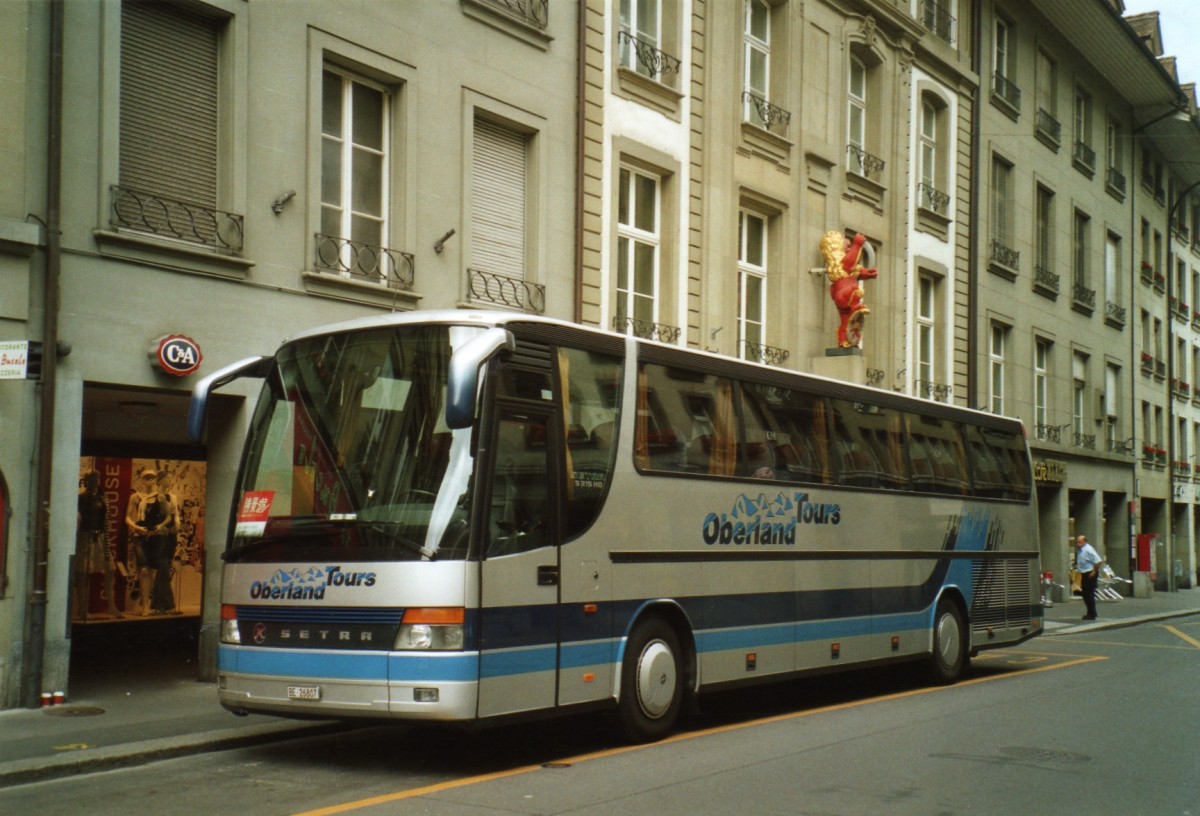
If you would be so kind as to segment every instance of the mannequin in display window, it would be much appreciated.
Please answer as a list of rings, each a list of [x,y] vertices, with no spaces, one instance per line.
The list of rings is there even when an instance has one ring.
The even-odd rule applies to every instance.
[[[142,615],[178,615],[170,580],[174,557],[178,524],[178,508],[176,500],[166,489],[168,482],[167,474],[148,469],[139,474],[138,490],[130,498],[126,519],[135,553],[138,569],[140,610]]]
[[[101,598],[106,601],[108,614],[116,618],[123,617],[115,603],[113,580],[114,574],[114,559],[108,546],[107,525],[108,505],[101,488],[101,476],[96,470],[89,470],[84,475],[78,498],[76,555],[74,564],[75,574],[73,598],[73,620],[86,620],[89,612],[91,576],[98,573],[103,575]]]

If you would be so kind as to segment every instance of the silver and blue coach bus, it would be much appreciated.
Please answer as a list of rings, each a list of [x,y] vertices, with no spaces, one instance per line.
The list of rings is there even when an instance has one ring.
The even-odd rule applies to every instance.
[[[923,660],[937,681],[952,682],[978,650],[1017,644],[1042,632],[1037,533],[1030,459],[1019,421],[533,316],[455,311],[382,316],[301,333],[268,358],[249,359],[207,377],[195,391],[188,430],[200,439],[209,392],[242,375],[266,379],[246,440],[224,557],[219,665],[219,701],[230,710],[302,717],[367,717],[469,722],[612,706],[629,739],[652,740],[670,733],[685,698],[708,690],[891,661]]]

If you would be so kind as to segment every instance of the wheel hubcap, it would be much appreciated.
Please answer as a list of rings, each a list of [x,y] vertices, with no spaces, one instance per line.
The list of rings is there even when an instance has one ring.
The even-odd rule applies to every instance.
[[[956,661],[958,649],[958,640],[959,634],[953,615],[945,614],[939,620],[937,633],[940,657],[947,666],[951,665]]]
[[[647,645],[641,656],[638,667],[637,678],[637,694],[639,703],[644,713],[651,718],[658,718],[668,710],[674,698],[676,682],[676,667],[672,652],[663,641],[655,641]]]

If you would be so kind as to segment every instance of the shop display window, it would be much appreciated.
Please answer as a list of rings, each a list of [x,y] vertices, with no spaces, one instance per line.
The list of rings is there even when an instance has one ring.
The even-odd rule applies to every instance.
[[[206,462],[178,459],[87,456],[80,459],[79,496],[75,550],[72,560],[71,618],[74,624],[145,620],[173,616],[200,616],[203,579]]]

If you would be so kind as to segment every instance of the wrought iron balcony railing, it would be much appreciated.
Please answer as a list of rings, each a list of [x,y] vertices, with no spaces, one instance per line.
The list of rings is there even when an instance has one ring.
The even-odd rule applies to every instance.
[[[1108,452],[1120,455],[1132,456],[1134,452],[1134,448],[1132,439],[1126,440],[1118,440],[1114,438],[1107,439],[1107,448]]]
[[[1121,171],[1114,167],[1108,167],[1106,173],[1106,185],[1109,189],[1114,191],[1123,196],[1126,191],[1126,177]]]
[[[950,195],[934,188],[929,184],[921,182],[918,186],[920,207],[941,214],[945,214],[947,210],[950,199]]]
[[[1076,141],[1073,150],[1073,160],[1080,165],[1089,171],[1094,170],[1096,154],[1093,148],[1081,141]]]
[[[1048,267],[1041,265],[1037,265],[1034,271],[1034,287],[1056,295],[1059,291],[1060,283],[1060,275],[1051,271]]]
[[[919,396],[938,401],[944,401],[949,397],[952,392],[952,385],[922,380],[916,380],[914,384],[915,393]]]
[[[786,132],[790,123],[791,113],[750,92],[743,92],[744,116],[746,121],[771,131]]]
[[[1035,425],[1035,438],[1042,441],[1049,441],[1057,443],[1061,442],[1061,426],[1039,423]]]
[[[1126,321],[1126,308],[1116,303],[1106,300],[1105,311],[1106,318],[1109,322],[1124,325]]]
[[[993,94],[1004,101],[1014,109],[1019,111],[1021,93],[1019,87],[1002,74],[997,73],[993,75],[992,90]]]
[[[113,184],[110,188],[111,194],[110,224],[114,227],[205,247],[221,252],[240,253],[243,247],[243,216],[218,210],[211,207]]]
[[[1073,288],[1073,302],[1078,305],[1085,307],[1089,309],[1094,309],[1096,298],[1096,291],[1081,283],[1076,282]]]
[[[1096,434],[1085,434],[1077,432],[1074,435],[1074,447],[1092,450],[1096,448]]]
[[[477,269],[467,268],[468,295],[472,300],[496,304],[510,308],[539,314],[545,312],[545,285],[529,283],[525,280]]]
[[[651,43],[636,37],[625,31],[619,31],[618,36],[618,49],[621,65],[638,73],[660,81],[660,77],[665,74],[678,73],[682,63],[680,59],[665,53]]]
[[[848,159],[848,169],[852,172],[866,178],[870,178],[877,173],[881,173],[886,164],[884,160],[867,152],[861,148],[854,145],[847,145]]]
[[[955,35],[956,19],[951,15],[947,6],[934,0],[921,0],[920,19],[925,28],[951,45],[955,44]]]
[[[997,240],[993,239],[990,245],[991,253],[990,260],[1015,271],[1019,271],[1020,253]]]
[[[548,0],[484,0],[484,2],[497,7],[526,24],[544,30],[548,24]]]
[[[1037,133],[1052,141],[1056,146],[1060,143],[1061,137],[1061,123],[1049,112],[1044,109],[1039,108],[1036,114],[1035,123],[1035,129]]]
[[[630,317],[614,316],[612,323],[614,331],[621,333],[630,333],[639,338],[659,341],[671,344],[676,344],[681,333],[681,328],[666,324],[662,324]]]
[[[413,285],[415,277],[415,265],[414,256],[400,251],[317,233],[316,238],[316,269],[332,272],[341,276],[370,283],[385,285],[390,288],[409,290]]]
[[[754,343],[740,339],[739,344],[741,348],[742,359],[777,366],[784,364],[790,356],[790,351],[763,344]]]

